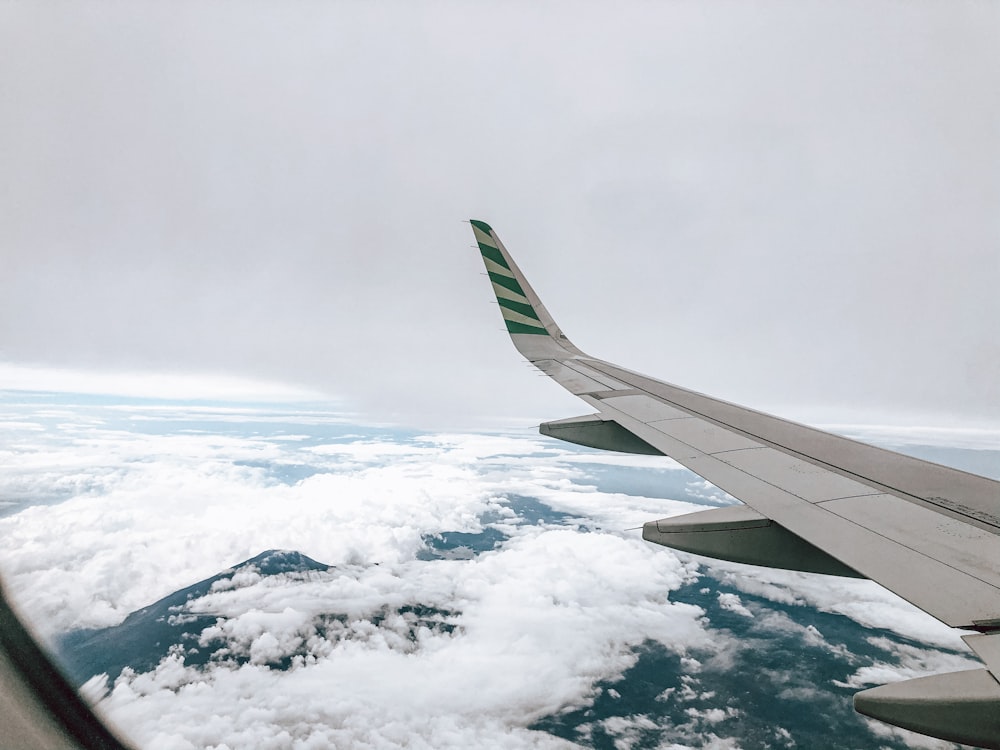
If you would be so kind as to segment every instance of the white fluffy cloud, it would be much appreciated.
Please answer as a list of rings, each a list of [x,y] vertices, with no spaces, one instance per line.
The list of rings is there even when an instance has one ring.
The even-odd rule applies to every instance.
[[[864,626],[888,629],[914,639],[944,648],[965,650],[959,632],[943,624],[882,587],[870,581],[743,566],[717,561],[707,561],[707,565],[720,579],[742,591],[782,604],[812,607],[824,611],[844,615]]]
[[[616,677],[636,661],[631,647],[651,638],[672,649],[709,646],[698,608],[669,602],[668,594],[686,575],[676,560],[636,580],[635,569],[649,565],[649,550],[631,539],[561,530],[544,530],[513,540],[501,550],[466,562],[440,561],[382,566],[356,566],[346,573],[336,571],[280,586],[268,578],[211,594],[190,604],[190,611],[226,614],[224,625],[206,630],[202,637],[250,657],[247,664],[204,671],[182,665],[179,655],[166,660],[153,673],[123,675],[103,705],[105,710],[135,733],[144,746],[217,746],[224,742],[256,747],[286,736],[288,746],[307,747],[335,738],[336,747],[396,747],[404,735],[413,746],[469,747],[469,743],[492,744],[506,734],[511,747],[557,746],[550,736],[524,728],[545,715],[586,703],[597,681]],[[453,608],[452,631],[409,629],[398,617],[373,624],[372,616],[388,604],[395,608],[406,603]],[[317,613],[345,613],[345,623],[321,635],[311,626]],[[291,670],[276,673],[263,664],[297,649],[307,653]],[[185,721],[222,705],[232,707],[209,726]],[[442,736],[442,722],[453,724]]]
[[[296,434],[237,434],[224,428],[233,421],[267,422],[268,415],[143,406],[109,411],[63,404],[7,426],[19,439],[10,455],[25,483],[30,507],[0,520],[5,576],[24,610],[48,637],[74,627],[113,626],[132,610],[267,548],[294,548],[337,568],[299,580],[242,573],[190,604],[189,613],[211,613],[219,620],[201,633],[202,645],[243,660],[206,671],[185,665],[176,652],[147,674],[124,673],[101,707],[146,747],[470,746],[557,747],[567,743],[525,727],[542,716],[587,703],[598,681],[616,677],[635,662],[634,646],[652,639],[675,651],[708,644],[699,608],[670,602],[667,595],[691,575],[689,567],[628,535],[577,532],[554,524],[522,525],[504,504],[507,497],[528,492],[561,511],[577,514],[604,506],[611,515],[648,510],[651,501],[595,491],[567,452],[530,437],[431,435],[401,441],[385,435],[315,442]],[[416,560],[426,535],[443,531],[480,532],[487,514],[512,538],[501,548],[469,560]],[[448,629],[429,629],[392,614],[408,603],[450,612]],[[301,656],[291,670],[276,672],[267,665],[295,652]],[[275,474],[286,468],[308,467],[301,479],[286,482]],[[318,617],[344,617],[342,626],[317,631]],[[40,503],[62,484],[69,488],[62,502]],[[213,422],[213,430],[182,423],[199,420]],[[60,430],[50,430],[44,419],[59,419]],[[85,693],[100,695],[99,679]]]

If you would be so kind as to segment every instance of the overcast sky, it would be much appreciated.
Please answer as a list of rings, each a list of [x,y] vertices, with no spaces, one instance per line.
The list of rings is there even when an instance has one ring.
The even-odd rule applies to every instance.
[[[589,353],[705,392],[800,418],[1000,422],[1000,4],[982,2],[766,2],[552,3],[3,3],[0,19],[0,364],[103,372],[186,373],[273,381],[329,395],[366,419],[467,426],[574,415],[586,408],[527,368],[507,341],[465,219],[482,218],[494,226],[568,336]]]

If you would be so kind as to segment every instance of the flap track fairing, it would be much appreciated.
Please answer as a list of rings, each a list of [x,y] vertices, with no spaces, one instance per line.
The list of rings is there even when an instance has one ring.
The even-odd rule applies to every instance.
[[[626,453],[650,455],[664,455],[663,453],[614,421],[605,419],[599,414],[595,414],[542,423],[538,428],[541,434],[576,444],[599,449]]]
[[[859,578],[864,577],[822,550],[745,505],[739,505],[691,513],[646,523],[643,528],[643,538],[648,541],[683,551],[729,561],[799,571]]]

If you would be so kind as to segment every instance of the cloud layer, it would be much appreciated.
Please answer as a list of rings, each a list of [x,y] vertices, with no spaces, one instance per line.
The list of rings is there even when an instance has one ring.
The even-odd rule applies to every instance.
[[[522,435],[416,434],[345,424],[337,414],[287,406],[233,409],[175,403],[100,403],[63,396],[6,394],[6,459],[21,497],[0,520],[4,578],[45,638],[54,641],[70,629],[114,627],[130,612],[269,548],[295,549],[332,566],[328,571],[266,575],[251,567],[218,582],[170,616],[203,619],[195,638],[164,652],[153,669],[94,676],[83,691],[145,748],[469,747],[554,748],[609,742],[618,747],[752,747],[758,741],[789,747],[806,731],[793,720],[796,702],[819,705],[848,731],[871,738],[870,729],[849,710],[849,693],[868,684],[970,665],[967,653],[952,632],[873,584],[722,564],[707,567],[642,542],[630,528],[650,519],[728,501],[667,460],[593,453]],[[778,722],[754,715],[756,703],[734,703],[742,678],[783,696]],[[795,670],[803,652],[825,666],[814,675]],[[631,493],[634,486],[660,486],[663,496]],[[908,736],[888,733],[886,747],[904,747]],[[192,648],[212,655],[206,664],[192,658]]]

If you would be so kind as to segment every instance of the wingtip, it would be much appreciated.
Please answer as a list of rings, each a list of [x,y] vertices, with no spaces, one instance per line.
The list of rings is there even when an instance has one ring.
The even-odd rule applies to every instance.
[[[471,218],[470,222],[473,226],[488,234],[492,232],[492,228],[485,222],[480,220],[472,219]]]

